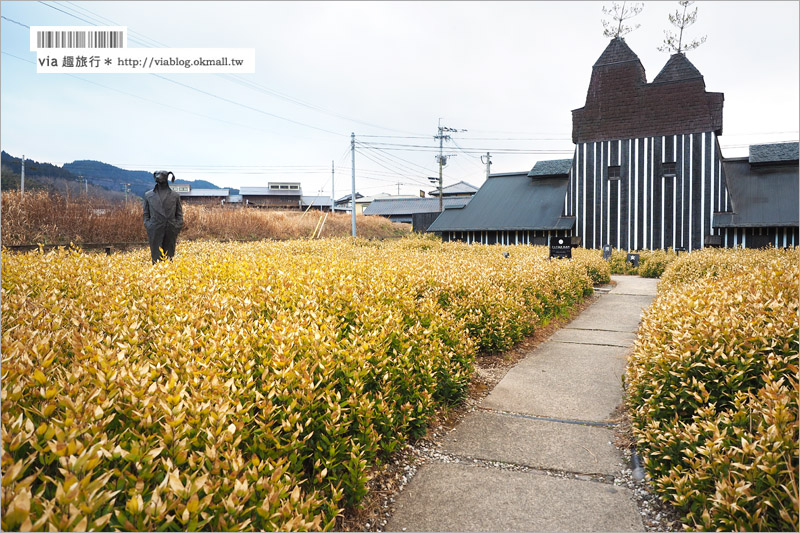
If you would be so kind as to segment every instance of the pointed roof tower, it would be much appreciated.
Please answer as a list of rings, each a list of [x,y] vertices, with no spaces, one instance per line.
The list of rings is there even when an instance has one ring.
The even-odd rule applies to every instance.
[[[630,129],[632,121],[636,121],[636,116],[629,104],[637,99],[642,87],[646,85],[646,74],[639,58],[628,46],[621,37],[612,39],[594,65],[584,107],[573,111],[573,142],[578,143],[577,139],[592,138],[602,133],[607,116],[614,117],[614,122],[626,129]]]
[[[630,49],[622,37],[617,37],[611,40],[609,44],[593,66],[595,68],[601,66],[613,65],[628,62],[637,62],[641,65],[638,56]]]
[[[698,79],[703,80],[703,76],[699,71],[686,57],[683,53],[678,53],[672,55],[659,74],[655,78],[652,83],[654,84],[661,83],[665,83]]]

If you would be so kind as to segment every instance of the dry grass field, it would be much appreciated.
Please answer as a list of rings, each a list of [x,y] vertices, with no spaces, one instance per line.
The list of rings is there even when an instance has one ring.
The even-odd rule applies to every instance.
[[[85,196],[69,197],[57,194],[39,191],[26,193],[22,198],[17,192],[2,192],[2,236],[4,245],[59,244],[146,242],[146,234],[143,226],[141,201],[137,199],[124,203],[111,204],[101,199]],[[297,211],[272,211],[252,209],[207,207],[184,205],[185,225],[180,240],[233,240],[290,239],[342,237],[351,233],[351,216],[347,214],[326,214],[315,211],[304,213]],[[357,216],[357,235],[366,238],[394,238],[411,233],[408,225],[393,223],[381,217]]]

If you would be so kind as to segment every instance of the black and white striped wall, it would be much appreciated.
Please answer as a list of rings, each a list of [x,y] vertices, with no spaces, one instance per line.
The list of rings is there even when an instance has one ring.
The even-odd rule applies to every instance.
[[[683,248],[688,251],[705,247],[706,236],[722,234],[712,227],[714,212],[729,210],[729,200],[722,173],[718,140],[713,132],[581,143],[576,148],[565,206],[566,216],[576,216],[575,234],[580,236],[586,248],[599,248],[606,244],[624,250]],[[609,179],[609,167],[619,167],[619,179]],[[665,173],[666,163],[674,163],[674,173]]]
[[[767,246],[773,246],[777,248],[793,247],[800,244],[800,236],[798,231],[798,227],[758,227],[754,228],[725,228],[718,230],[721,232],[722,246],[727,248],[732,247],[760,248]]]
[[[481,231],[448,231],[442,232],[442,240],[446,242],[451,241],[459,241],[471,244],[475,243],[480,244],[521,245],[548,245],[550,236],[570,236],[570,230],[483,230]]]

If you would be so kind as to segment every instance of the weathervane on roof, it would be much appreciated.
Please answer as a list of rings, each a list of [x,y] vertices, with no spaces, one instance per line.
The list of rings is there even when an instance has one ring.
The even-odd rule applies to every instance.
[[[683,33],[685,28],[695,23],[697,16],[698,8],[687,14],[687,8],[692,5],[695,1],[685,0],[681,0],[677,3],[683,8],[683,12],[679,9],[669,15],[669,20],[672,25],[680,30],[677,36],[668,30],[664,30],[665,36],[664,42],[662,46],[658,47],[658,51],[681,54],[694,49],[698,47],[706,41],[706,36],[702,36],[699,40],[695,40],[683,45]]]
[[[624,24],[624,21],[632,18],[636,16],[643,10],[643,3],[635,3],[626,8],[626,2],[622,2],[622,6],[614,1],[610,9],[604,6],[602,9],[604,14],[611,16],[612,21],[602,20],[604,31],[604,36],[612,38],[620,38],[634,30],[640,27],[639,23],[632,27]]]

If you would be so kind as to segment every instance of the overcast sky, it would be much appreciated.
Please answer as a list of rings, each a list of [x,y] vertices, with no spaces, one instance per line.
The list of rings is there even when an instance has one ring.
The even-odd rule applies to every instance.
[[[431,191],[427,177],[439,175],[434,149],[438,123],[461,130],[445,146],[445,154],[453,154],[444,170],[445,185],[463,180],[480,187],[486,174],[480,153],[492,152],[492,173],[528,170],[538,160],[571,158],[571,111],[584,105],[592,68],[610,40],[603,36],[603,2],[207,2],[1,2],[0,144],[11,155],[60,164],[90,158],[131,170],[172,170],[179,178],[208,180],[222,187],[263,186],[272,181],[301,181],[305,194],[331,194],[331,163],[335,164],[335,196],[350,192],[350,132],[356,133],[356,188],[363,194]],[[697,23],[686,30],[689,40],[707,35],[706,43],[686,55],[705,77],[706,90],[725,94],[722,145],[724,157],[747,155],[747,145],[798,139],[800,118],[798,2],[699,2]],[[229,75],[201,74],[113,74],[97,75],[37,74],[26,25],[127,25],[128,47],[255,48],[256,74]],[[670,56],[658,50],[678,2],[645,2],[643,12],[631,21],[642,26],[624,38],[653,80]]]

